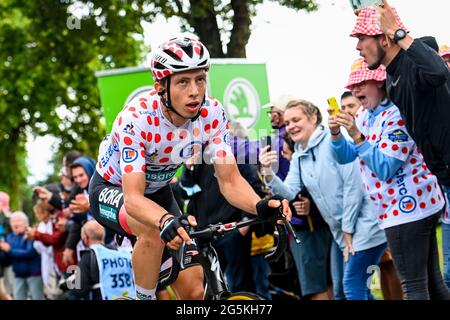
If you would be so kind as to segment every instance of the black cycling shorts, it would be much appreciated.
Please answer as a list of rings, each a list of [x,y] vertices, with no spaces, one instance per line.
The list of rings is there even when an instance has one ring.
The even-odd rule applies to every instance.
[[[124,200],[122,187],[114,185],[105,180],[96,172],[95,172],[90,182],[89,189],[89,198],[91,211],[94,217],[99,223],[120,235],[130,237],[132,234],[125,220],[126,214],[123,204]],[[145,195],[145,197],[153,201],[175,216],[182,215],[172,192],[171,187],[167,185],[154,193]]]
[[[128,237],[130,239],[135,240],[136,238],[132,233],[125,221],[126,214],[123,203],[123,191],[121,186],[116,186],[103,179],[96,171],[90,180],[89,191],[90,209],[96,221],[105,227],[110,229],[120,235]],[[172,192],[171,187],[167,185],[154,193],[145,195],[145,197],[153,201],[175,216],[182,214],[179,208]],[[186,268],[198,263],[194,261],[191,261],[191,257],[199,252],[194,244],[192,245],[186,245],[184,257]],[[167,267],[171,265],[170,261],[171,257],[166,246],[163,253],[161,273],[163,273]]]

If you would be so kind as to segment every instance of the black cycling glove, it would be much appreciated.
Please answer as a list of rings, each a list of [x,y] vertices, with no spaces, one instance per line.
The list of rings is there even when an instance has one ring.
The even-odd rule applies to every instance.
[[[262,220],[268,220],[273,217],[279,218],[281,213],[280,209],[282,205],[280,204],[280,206],[275,208],[269,207],[268,202],[271,200],[278,200],[281,202],[284,198],[278,195],[275,195],[268,198],[259,201],[256,205],[256,209],[258,218]]]
[[[187,219],[187,216],[180,216],[176,217],[171,217],[167,219],[161,229],[160,235],[162,239],[165,243],[167,243],[171,241],[177,236],[179,236],[177,229],[180,227],[184,228],[189,225],[189,223]]]

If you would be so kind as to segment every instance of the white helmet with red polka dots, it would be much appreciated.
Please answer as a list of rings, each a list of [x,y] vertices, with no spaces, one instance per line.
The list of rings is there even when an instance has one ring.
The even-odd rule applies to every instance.
[[[208,70],[210,66],[210,56],[206,47],[200,41],[185,35],[180,35],[164,43],[152,52],[151,65],[152,74],[155,81],[159,81],[175,73],[180,72],[197,69],[203,69]]]

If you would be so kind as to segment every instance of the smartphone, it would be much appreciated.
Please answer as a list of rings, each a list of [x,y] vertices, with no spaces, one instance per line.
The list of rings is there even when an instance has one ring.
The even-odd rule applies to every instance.
[[[328,99],[327,100],[329,106],[332,110],[331,115],[334,116],[338,114],[340,110],[339,104],[338,103],[335,97],[332,97]]]
[[[260,140],[260,147],[261,149],[267,146],[270,146],[268,150],[269,151],[271,151],[271,136],[264,136],[266,137],[261,137]]]
[[[350,0],[350,3],[354,11],[354,12],[358,12],[364,8],[372,6],[375,4],[377,4],[381,6],[383,6],[383,4],[382,0]]]

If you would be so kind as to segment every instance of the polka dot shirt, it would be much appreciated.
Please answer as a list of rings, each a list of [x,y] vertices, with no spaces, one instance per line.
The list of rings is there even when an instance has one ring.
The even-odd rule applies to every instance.
[[[365,188],[369,194],[371,200],[375,206],[380,227],[383,229],[394,226],[423,219],[439,211],[444,205],[444,199],[436,178],[428,169],[421,154],[413,140],[408,133],[399,111],[396,105],[392,105],[374,116],[366,109],[362,109],[355,115],[356,124],[369,143],[376,146],[378,151],[386,155],[400,160],[404,162],[393,178],[386,181],[379,180],[364,161],[360,159],[360,168]]]
[[[104,179],[115,185],[121,185],[123,174],[138,172],[145,173],[146,181],[146,188],[145,193],[152,193],[168,184],[180,166],[195,154],[200,156],[198,161],[218,161],[223,160],[232,153],[228,140],[228,122],[223,108],[217,100],[207,97],[200,111],[200,115],[196,121],[188,120],[183,126],[175,127],[163,114],[162,110],[163,106],[156,91],[152,90],[141,93],[131,100],[116,117],[111,133],[104,140],[100,145],[99,156],[96,170]]]

